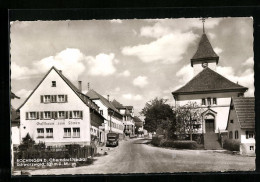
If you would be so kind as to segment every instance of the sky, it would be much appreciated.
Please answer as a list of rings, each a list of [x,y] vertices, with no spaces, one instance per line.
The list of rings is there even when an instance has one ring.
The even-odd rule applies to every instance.
[[[52,66],[62,70],[63,74],[77,86],[77,81],[81,79],[83,93],[87,93],[88,85],[103,96],[110,95],[110,100],[115,99],[124,105],[133,105],[137,116],[147,102],[157,97],[167,99],[169,104],[174,105],[174,100],[171,93],[187,83],[193,76],[193,69],[189,61],[195,53],[202,34],[202,22],[197,18],[181,19],[143,19],[121,20],[117,19],[111,20],[49,21],[16,21],[10,22],[11,26],[10,30],[11,90],[22,99],[12,99],[12,106],[17,109],[32,91]],[[250,88],[244,96],[254,96],[253,45],[253,18],[207,18],[205,24],[205,31],[213,48],[219,57],[219,63],[216,71],[230,80],[241,85]]]

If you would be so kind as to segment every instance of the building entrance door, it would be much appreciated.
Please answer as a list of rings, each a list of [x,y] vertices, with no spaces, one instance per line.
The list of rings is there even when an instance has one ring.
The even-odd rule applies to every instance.
[[[206,133],[213,132],[214,132],[214,119],[206,119],[205,121],[205,125]]]

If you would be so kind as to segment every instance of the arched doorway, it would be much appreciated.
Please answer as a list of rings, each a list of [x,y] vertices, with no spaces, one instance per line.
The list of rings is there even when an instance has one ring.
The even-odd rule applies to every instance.
[[[207,133],[211,133],[215,131],[215,116],[213,114],[209,113],[204,116],[205,126],[205,132]]]

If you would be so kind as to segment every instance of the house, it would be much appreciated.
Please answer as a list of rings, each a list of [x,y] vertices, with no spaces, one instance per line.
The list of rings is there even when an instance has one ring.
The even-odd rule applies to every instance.
[[[118,110],[109,100],[109,98],[107,98],[107,99],[94,90],[92,89],[90,89],[86,94],[86,96],[90,98],[100,109],[100,113],[105,119],[103,125],[99,127],[105,134],[105,141],[106,139],[106,134],[110,132],[118,133],[121,140],[123,137],[124,126],[123,121],[123,116]]]
[[[231,101],[227,127],[228,135],[228,139],[239,141],[240,145],[240,152],[243,154],[255,154],[255,110],[254,112],[255,106],[255,98],[253,97],[233,97]]]
[[[131,136],[135,135],[135,123],[133,119],[134,117],[134,110],[133,106],[124,106],[120,103],[114,99],[111,103],[116,107],[123,116],[124,131],[125,135],[127,135]]]
[[[13,152],[15,147],[16,149],[20,143],[20,116],[16,109],[11,105],[10,111],[11,123],[11,148],[12,160],[11,162],[13,167],[14,163],[14,157]],[[12,92],[10,93],[11,99],[15,99],[15,98],[19,99],[21,98],[17,96]]]
[[[143,135],[144,133],[144,123],[139,117],[135,116],[134,116],[133,120],[134,120],[136,128],[137,128],[138,133],[136,134],[140,134]]]
[[[43,78],[24,102],[18,109],[20,112],[20,128],[21,138],[25,137],[28,132],[29,134],[36,143],[43,142],[48,146],[52,146],[72,144],[89,145],[93,135],[102,140],[103,131],[99,131],[99,126],[101,126],[104,121],[104,117],[100,114],[98,106],[88,97],[81,92],[82,86],[80,80],[78,83],[78,88],[73,85],[64,75],[61,70],[58,70],[54,67],[52,67]],[[95,129],[97,132],[91,132],[91,129]]]
[[[194,55],[190,61],[194,71],[194,77],[190,81],[180,88],[172,92],[175,102],[177,108],[186,104],[190,102],[196,102],[202,110],[201,116],[195,127],[197,128],[196,132],[204,134],[204,145],[206,149],[215,149],[220,148],[220,144],[217,142],[218,136],[217,134],[226,131],[227,124],[230,107],[231,99],[233,97],[243,97],[245,92],[247,91],[247,88],[240,85],[229,80],[216,72],[216,68],[219,62],[219,57],[214,51],[205,32],[203,32],[199,43],[198,48]]]

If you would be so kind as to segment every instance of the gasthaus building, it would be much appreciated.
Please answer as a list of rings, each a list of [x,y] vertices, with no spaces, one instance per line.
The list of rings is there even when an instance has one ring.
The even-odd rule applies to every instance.
[[[191,59],[191,65],[194,71],[194,77],[187,83],[182,87],[172,92],[176,105],[176,107],[182,106],[190,102],[194,103],[196,102],[202,110],[201,117],[200,121],[197,121],[196,128],[197,126],[197,133],[202,133],[204,136],[204,145],[205,149],[219,149],[222,147],[218,141],[218,133],[227,132],[226,130],[230,109],[231,97],[243,97],[245,92],[247,91],[247,88],[240,85],[232,82],[226,78],[216,72],[216,68],[219,62],[219,57],[214,51],[209,41],[207,36],[203,30],[203,33],[201,39],[199,43],[198,48],[194,55]]]
[[[62,71],[52,67],[36,87],[25,101],[18,109],[20,112],[20,128],[21,138],[25,137],[27,133],[37,142],[44,142],[47,146],[72,144],[89,145],[94,135],[101,141],[104,137],[104,133],[98,129],[104,121],[104,117],[99,112],[99,107],[89,99],[89,97],[81,93],[81,81],[79,81],[79,88],[77,88],[63,75]],[[91,128],[96,130],[96,132],[91,132]]]

